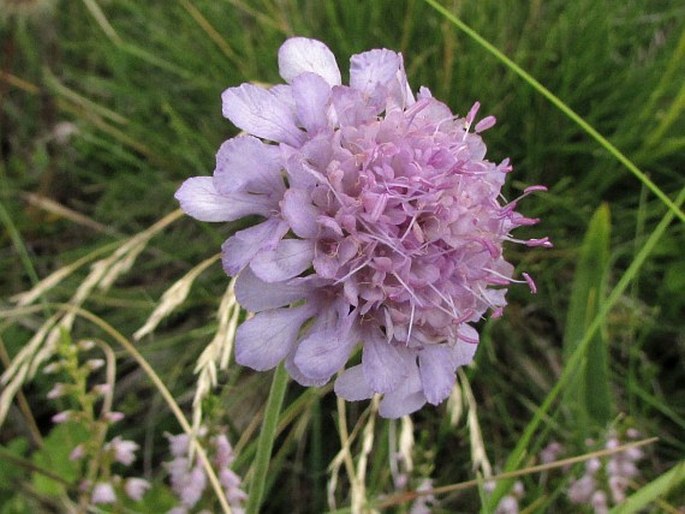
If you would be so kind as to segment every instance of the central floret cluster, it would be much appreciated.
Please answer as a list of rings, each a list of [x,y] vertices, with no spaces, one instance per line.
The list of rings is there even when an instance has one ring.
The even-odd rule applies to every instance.
[[[236,361],[258,370],[270,369],[283,360],[291,376],[303,385],[322,385],[344,366],[358,344],[362,347],[362,363],[342,371],[335,383],[336,393],[349,400],[360,400],[382,392],[381,415],[395,418],[420,408],[427,401],[436,405],[448,396],[454,383],[456,368],[473,360],[479,336],[470,323],[478,321],[489,309],[497,316],[506,304],[505,288],[512,280],[513,267],[501,257],[503,241],[549,246],[547,239],[519,241],[509,236],[512,228],[537,222],[515,212],[516,202],[502,202],[500,191],[510,167],[507,160],[497,165],[485,159],[486,148],[479,133],[494,125],[494,117],[486,117],[474,125],[478,104],[462,119],[422,87],[415,99],[407,82],[401,55],[388,50],[374,50],[351,57],[350,86],[343,86],[333,53],[319,41],[292,37],[279,49],[279,69],[287,84],[266,89],[247,84],[223,92],[223,114],[250,135],[235,137],[220,147],[214,177],[191,177],[176,194],[186,213],[205,221],[230,221],[249,215],[261,215],[263,221],[230,237],[223,246],[223,266],[229,275],[239,274],[235,294],[243,307],[257,314],[239,327],[236,343]]]

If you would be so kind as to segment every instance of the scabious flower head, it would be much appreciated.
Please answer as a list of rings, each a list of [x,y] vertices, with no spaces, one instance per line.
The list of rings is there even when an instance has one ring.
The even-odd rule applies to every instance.
[[[229,275],[237,275],[236,296],[241,306],[257,314],[237,329],[236,361],[257,370],[268,370],[283,360],[290,375],[302,385],[323,385],[342,368],[359,344],[362,348],[362,364],[346,369],[336,380],[335,391],[346,400],[362,400],[381,392],[380,415],[398,417],[447,398],[455,381],[455,369],[472,361],[479,337],[472,325],[489,311],[498,316],[506,304],[506,286],[512,282],[513,266],[502,257],[502,242],[511,241],[533,246],[551,246],[546,238],[526,241],[512,239],[511,229],[537,222],[516,212],[517,200],[503,203],[500,190],[511,167],[507,159],[497,165],[485,159],[486,147],[479,133],[495,124],[492,116],[476,123],[477,103],[464,118],[456,116],[423,86],[415,97],[408,83],[401,54],[380,48],[352,56],[349,85],[343,85],[335,57],[322,42],[304,38],[287,39],[278,52],[279,71],[286,83],[267,89],[246,83],[223,92],[223,114],[247,134],[226,141],[219,149],[214,177],[192,177],[175,193],[184,211],[202,221],[230,221],[252,215],[262,217],[258,224],[237,232],[223,244],[223,267]],[[534,289],[532,279],[524,274],[524,280]],[[536,185],[523,194],[543,188]]]

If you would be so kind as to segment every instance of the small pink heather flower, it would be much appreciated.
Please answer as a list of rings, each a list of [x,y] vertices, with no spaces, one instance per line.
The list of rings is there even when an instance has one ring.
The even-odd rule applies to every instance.
[[[555,461],[559,459],[560,454],[564,451],[564,447],[558,441],[554,441],[550,443],[540,452],[539,457],[542,464],[547,464]]]
[[[83,444],[79,444],[70,452],[69,456],[69,460],[74,461],[75,461],[82,459],[85,455],[85,448]]]
[[[235,292],[240,305],[256,314],[237,329],[236,362],[260,371],[271,369],[283,360],[290,375],[302,385],[323,385],[342,368],[360,344],[363,362],[344,371],[335,382],[336,394],[350,401],[370,398],[375,393],[383,394],[380,415],[395,418],[447,398],[455,381],[455,370],[472,360],[480,337],[473,326],[489,311],[498,317],[506,304],[506,287],[513,282],[527,283],[535,290],[532,278],[512,279],[513,266],[503,259],[502,245],[506,241],[532,246],[552,246],[547,238],[523,240],[513,238],[511,230],[538,222],[516,212],[519,199],[545,187],[533,186],[512,202],[503,201],[500,190],[511,167],[507,159],[497,165],[485,159],[486,147],[479,133],[495,125],[493,116],[476,122],[477,102],[465,117],[457,117],[424,86],[415,97],[407,81],[401,54],[381,48],[352,56],[349,85],[343,85],[335,57],[322,42],[301,37],[288,39],[278,51],[279,71],[286,83],[267,89],[250,84],[229,88],[222,94],[223,114],[247,134],[226,141],[218,151],[214,177],[190,177],[175,194],[185,212],[202,221],[232,221],[248,216],[260,216],[262,222],[234,234],[223,244],[223,266],[228,275],[238,275]]]
[[[432,507],[436,504],[436,497],[432,494],[419,495],[411,505],[409,513],[412,514],[429,514],[434,511]],[[429,478],[424,478],[416,489],[417,492],[423,492],[431,490],[433,487],[433,480]]]
[[[72,419],[73,415],[73,411],[69,410],[66,410],[53,415],[51,419],[53,423],[58,424],[60,424]]]
[[[207,484],[207,479],[204,470],[199,462],[190,468],[188,459],[184,457],[176,457],[175,459],[165,464],[170,476],[170,480],[173,491],[178,495],[182,505],[191,508],[200,500]]]
[[[103,417],[107,422],[111,423],[115,423],[124,419],[125,415],[121,412],[116,411],[112,411],[104,414]]]
[[[184,433],[173,435],[168,433],[164,433],[169,442],[169,446],[170,452],[174,457],[186,457],[188,453],[189,448],[189,444],[190,438]]]
[[[585,464],[585,473],[578,479],[571,482],[568,491],[569,500],[573,503],[591,505],[595,514],[603,514],[609,511],[609,504],[617,505],[623,502],[626,498],[630,482],[639,477],[640,472],[636,464],[645,456],[640,448],[630,448],[624,451],[611,455],[604,464],[599,458],[589,459]],[[604,445],[606,449],[613,449],[618,447],[622,444],[617,434],[611,431]],[[638,437],[638,432],[633,429],[627,431],[626,435],[630,438]],[[590,440],[585,442],[590,446],[594,445],[594,441]]]
[[[64,395],[66,391],[65,385],[61,383],[56,383],[46,395],[47,399],[55,399],[60,397]]]
[[[148,489],[150,489],[151,485],[147,480],[139,478],[128,478],[124,483],[124,490],[128,497],[135,501],[140,501],[143,497]]]
[[[116,494],[113,487],[110,483],[106,482],[101,482],[94,485],[92,493],[91,500],[93,504],[111,504],[116,502],[117,500]]]
[[[116,436],[108,443],[104,446],[106,451],[111,451],[115,461],[127,466],[131,465],[135,460],[135,452],[139,447],[139,445],[133,441],[129,440],[123,440],[120,436]]]
[[[107,394],[112,391],[111,390],[111,385],[106,383],[102,383],[104,384],[97,384],[92,388],[92,392],[97,395],[102,395]]]
[[[171,435],[165,434],[169,442],[170,452],[174,458],[163,464],[169,473],[172,489],[180,499],[181,504],[175,510],[169,511],[181,513],[194,506],[200,500],[207,484],[207,478],[203,467],[199,462],[191,463],[188,458],[189,438],[186,434]],[[247,499],[247,495],[241,488],[242,479],[228,467],[236,459],[231,445],[225,434],[219,434],[210,438],[207,450],[211,455],[213,465],[218,471],[218,477],[232,511],[238,514],[243,513],[243,503]],[[199,436],[206,434],[206,429],[202,428]]]

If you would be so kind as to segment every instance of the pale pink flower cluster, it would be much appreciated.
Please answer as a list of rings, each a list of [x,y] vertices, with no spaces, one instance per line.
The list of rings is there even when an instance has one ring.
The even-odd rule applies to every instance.
[[[189,453],[189,437],[185,434],[172,435],[167,433],[172,460],[165,463],[170,479],[172,489],[179,498],[179,504],[167,514],[188,514],[200,501],[207,486],[207,477],[204,469],[197,459],[191,461],[188,457]],[[206,449],[212,458],[212,463],[217,471],[219,480],[224,489],[227,500],[234,514],[244,514],[243,504],[247,497],[246,493],[241,489],[242,480],[230,467],[235,459],[235,455],[226,435],[222,433],[209,438]],[[204,429],[200,435],[205,436]]]
[[[91,497],[92,504],[117,504],[121,491],[133,501],[140,501],[151,485],[147,480],[137,477],[131,477],[125,478],[118,474],[110,474],[105,470],[101,470],[100,475],[110,477],[106,479],[96,483],[92,490]],[[110,459],[104,462],[118,463],[128,468],[136,459],[135,452],[139,449],[139,445],[133,441],[124,439],[120,436],[116,436],[104,445],[103,450]],[[80,460],[86,456],[83,445],[79,445],[70,453],[70,460]]]
[[[119,495],[124,494],[134,501],[140,501],[151,485],[147,480],[136,477],[125,478],[118,474],[111,474],[111,464],[118,463],[128,468],[136,459],[135,452],[140,448],[136,442],[124,439],[120,436],[116,436],[103,445],[102,451],[90,449],[87,442],[79,444],[70,451],[68,458],[72,461],[99,459],[98,477],[94,481],[82,480],[79,489],[82,495],[90,491],[90,505],[107,504],[116,504],[119,500]],[[74,421],[92,428],[97,424],[113,425],[125,418],[123,413],[109,410],[101,412],[98,420],[92,419],[93,414],[86,411],[92,408],[92,401],[106,394],[111,394],[111,386],[107,384],[97,384],[88,390],[81,390],[74,384],[57,382],[47,394],[47,399],[55,399],[70,396],[86,410],[70,409],[59,412],[52,417],[53,423],[58,424]],[[65,371],[70,368],[65,358],[48,364],[43,371],[47,374],[53,374]],[[89,374],[101,368],[106,362],[102,359],[87,359],[79,369]],[[73,353],[69,358],[78,358],[78,351],[89,351],[93,345],[80,343],[72,348]],[[92,431],[99,432],[99,428]]]
[[[516,481],[509,492],[500,499],[495,509],[495,514],[519,514],[519,502],[523,497],[525,493],[524,486],[521,481]],[[496,486],[496,482],[492,481],[485,482],[485,491],[488,493],[492,493]]]
[[[641,475],[637,465],[644,457],[644,452],[639,448],[633,447],[614,454],[605,459],[594,457],[585,462],[582,476],[571,481],[567,493],[567,497],[573,504],[591,507],[594,514],[605,514],[609,512],[612,506],[619,505],[626,499],[629,485]],[[555,461],[564,453],[564,447],[556,441],[549,444],[540,454],[540,462],[547,463]],[[604,448],[609,449],[615,449],[624,444],[616,431],[612,430],[607,437]],[[625,430],[625,438],[629,441],[639,438],[639,432],[632,428]],[[589,438],[585,445],[590,449],[596,449],[596,442]]]
[[[430,494],[423,494],[417,497],[410,507],[409,514],[431,514],[437,501],[433,494],[429,493]],[[433,480],[429,478],[424,478],[416,489],[417,492],[423,492],[430,491],[433,487]]]

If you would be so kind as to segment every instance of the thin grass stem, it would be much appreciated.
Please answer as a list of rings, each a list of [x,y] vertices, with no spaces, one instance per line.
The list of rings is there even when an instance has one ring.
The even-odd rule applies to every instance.
[[[535,90],[546,98],[556,107],[594,139],[622,164],[668,207],[681,222],[685,222],[685,214],[654,182],[617,148],[558,97],[493,45],[481,36],[435,0],[424,0],[460,30],[490,53],[512,71],[518,75]]]

